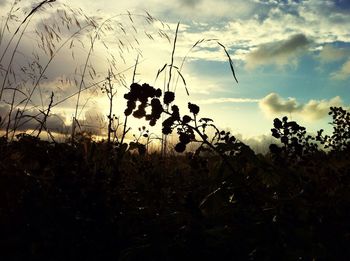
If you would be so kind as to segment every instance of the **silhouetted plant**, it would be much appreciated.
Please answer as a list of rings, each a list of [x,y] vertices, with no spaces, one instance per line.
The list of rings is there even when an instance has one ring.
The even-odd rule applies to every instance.
[[[169,65],[165,64],[158,72],[156,78],[169,67],[169,75],[166,86],[164,86],[163,105],[160,99],[162,93],[161,89],[156,89],[146,84],[141,85],[134,83],[130,86],[130,91],[124,97],[127,101],[127,107],[124,113],[127,117],[132,114],[135,118],[145,118],[153,127],[160,118],[162,113],[168,115],[168,118],[163,121],[162,126],[162,132],[163,136],[162,143],[162,155],[165,154],[167,146],[167,135],[171,134],[176,127],[179,141],[174,148],[176,152],[184,152],[188,144],[192,142],[199,142],[200,144],[198,152],[206,147],[222,155],[222,158],[230,149],[232,156],[239,146],[235,145],[229,144],[229,140],[221,139],[220,132],[213,123],[207,124],[212,119],[203,118],[198,121],[197,116],[200,109],[198,105],[188,102],[188,108],[192,116],[186,115],[180,117],[179,107],[171,104],[175,101],[175,93],[176,87],[179,77],[181,77],[187,94],[189,95],[185,80],[181,72],[181,70],[190,51],[197,46],[204,42],[216,41],[216,39],[203,39],[196,42],[190,49],[183,59],[180,68],[174,65],[174,58],[179,27],[180,23],[177,23],[171,56],[171,61]],[[234,70],[231,58],[224,45],[219,42],[216,43],[223,48],[225,53],[228,58],[231,71],[236,82],[238,83]],[[178,77],[173,91],[170,90],[170,86],[173,68],[177,71]],[[216,132],[215,136],[212,141],[208,141],[208,135],[205,133],[206,127],[213,127]],[[151,113],[146,115],[146,107],[151,106]],[[226,142],[226,149],[223,149],[222,141]],[[200,140],[195,139],[198,135]],[[214,141],[216,137],[218,140]]]
[[[198,121],[198,115],[200,111],[200,107],[190,102],[188,104],[189,114],[181,116],[178,105],[171,105],[175,100],[175,94],[168,91],[164,93],[162,105],[161,101],[162,91],[147,84],[141,84],[133,83],[130,87],[130,91],[123,96],[127,101],[127,107],[124,113],[127,116],[132,115],[137,118],[144,118],[153,127],[163,114],[167,117],[162,123],[162,134],[167,135],[172,134],[175,129],[179,140],[174,147],[175,151],[181,153],[185,151],[188,144],[193,143],[199,144],[195,154],[199,154],[203,151],[210,151],[216,153],[220,156],[227,167],[233,172],[235,172],[234,168],[228,157],[235,156],[241,152],[248,154],[253,153],[251,149],[233,136],[229,132],[221,131],[215,126],[212,119],[206,118],[200,118]],[[214,132],[213,138],[209,138],[207,131],[210,127]],[[150,113],[146,113],[147,106],[151,108]]]
[[[45,129],[49,135],[50,135],[52,140],[55,141],[53,137],[53,136],[50,131],[47,127],[46,125],[47,119],[50,113],[51,108],[53,103],[54,92],[51,93],[50,102],[48,106],[48,109],[45,111],[41,111],[43,115],[43,119],[38,121],[40,122],[40,124],[38,132],[36,137],[39,137],[43,129]]]
[[[115,114],[113,114],[113,102],[114,98],[117,93],[117,89],[113,86],[112,79],[112,73],[109,69],[108,74],[107,78],[106,76],[106,81],[101,89],[102,93],[105,93],[109,101],[109,113],[107,116],[108,120],[107,137],[107,142],[110,143],[111,141],[111,134],[116,132],[117,131],[112,128],[113,124],[113,123],[116,118]]]
[[[147,147],[149,143],[149,137],[150,139],[149,130],[144,126],[138,128],[139,133],[138,135],[134,134],[133,135],[134,139],[133,141],[129,143],[129,150],[133,150],[137,149],[139,155],[145,155],[147,152]],[[142,139],[146,139],[146,142],[142,143],[141,141]]]
[[[333,126],[333,132],[331,136],[327,135],[323,135],[324,130],[322,128],[317,134],[316,139],[322,144],[323,144],[325,149],[329,149],[332,151],[342,151],[346,150],[350,148],[350,112],[346,111],[341,107],[330,107],[330,111],[329,113],[332,117],[331,125]]]
[[[169,69],[169,74],[167,78],[165,77],[166,82],[164,86],[164,97],[163,101],[165,105],[165,109],[166,113],[168,113],[172,102],[175,98],[175,94],[179,78],[181,78],[183,84],[186,92],[189,97],[189,92],[187,86],[186,80],[182,74],[182,69],[189,54],[193,49],[199,46],[204,43],[215,41],[224,51],[228,61],[234,80],[238,83],[235,73],[232,60],[225,46],[216,39],[201,39],[196,42],[189,50],[183,58],[181,62],[180,66],[175,66],[174,61],[175,53],[178,35],[179,30],[180,22],[178,22],[176,27],[172,50],[171,55],[171,59],[170,64],[165,64],[162,68],[158,70],[156,77],[156,81],[161,73],[166,73],[166,69]],[[162,155],[165,155],[167,151],[167,134],[163,133],[162,143],[162,147],[161,149]],[[170,86],[172,81],[172,73],[174,69],[177,73],[177,78],[173,87]],[[183,144],[180,144],[176,147],[180,150],[184,149]]]
[[[296,160],[301,159],[305,156],[315,153],[318,149],[318,145],[313,142],[315,138],[307,134],[306,129],[298,124],[294,121],[288,121],[288,118],[286,116],[281,119],[275,118],[273,123],[274,127],[271,131],[273,137],[280,140],[281,146],[275,144],[271,144],[269,148],[271,153],[279,158],[283,158],[289,160]]]

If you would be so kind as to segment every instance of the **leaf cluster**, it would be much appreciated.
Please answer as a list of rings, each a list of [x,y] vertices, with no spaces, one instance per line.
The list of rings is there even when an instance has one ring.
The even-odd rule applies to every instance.
[[[322,128],[317,134],[316,139],[322,144],[323,144],[325,149],[329,149],[334,152],[339,151],[349,150],[350,146],[350,113],[341,107],[330,107],[329,115],[333,116],[331,124],[333,127],[333,131],[332,135],[323,135],[324,130]]]
[[[274,128],[271,129],[272,135],[275,138],[279,140],[282,146],[278,146],[277,144],[270,144],[269,148],[272,154],[279,158],[282,158],[293,161],[302,159],[304,157],[314,153],[318,150],[318,145],[314,142],[316,139],[310,135],[307,135],[306,128],[301,126],[294,121],[288,121],[288,117],[284,116],[281,120],[277,118],[274,119],[273,124]]]

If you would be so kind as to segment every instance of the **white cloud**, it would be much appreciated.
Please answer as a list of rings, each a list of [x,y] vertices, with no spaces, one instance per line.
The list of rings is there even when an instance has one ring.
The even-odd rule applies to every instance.
[[[108,14],[119,12],[123,12],[127,10],[134,12],[138,12],[146,10],[159,18],[165,18],[173,20],[171,21],[189,21],[193,20],[204,22],[208,22],[208,20],[215,20],[218,18],[233,17],[240,17],[243,15],[252,14],[256,3],[244,0],[235,0],[234,5],[231,1],[225,0],[179,0],[170,0],[166,1],[160,0],[149,0],[145,1],[135,0],[121,1],[115,2],[108,0],[95,1],[93,0],[70,0],[69,4],[73,6],[81,6],[84,10],[87,9],[92,13],[97,10],[101,10],[101,12]]]
[[[258,136],[254,136],[247,138],[243,136],[242,141],[242,142],[246,144],[257,153],[265,154],[266,153],[269,151],[269,145],[274,142],[272,136],[270,135],[256,135]]]
[[[313,120],[317,120],[322,118],[328,115],[329,109],[332,105],[338,107],[343,105],[343,103],[340,97],[338,96],[337,96],[329,100],[311,100],[303,106],[301,113],[302,116],[307,119]]]
[[[291,98],[285,99],[281,97],[275,93],[271,93],[260,100],[259,105],[261,109],[266,115],[274,117],[276,116],[292,114],[299,116],[307,120],[317,120],[327,116],[330,106],[343,106],[343,103],[340,97],[338,96],[328,100],[310,100],[304,104],[298,102],[295,98]]]
[[[303,34],[314,43],[308,47],[310,51],[323,44],[337,41],[350,42],[350,36],[348,32],[350,25],[350,16],[345,10],[339,10],[331,1],[318,1],[312,0],[296,2],[292,1],[285,2],[281,1],[261,1],[255,0],[247,1],[239,0],[234,2],[225,0],[203,0],[199,1],[187,0],[170,0],[166,2],[159,0],[151,0],[146,3],[134,0],[110,3],[110,1],[72,0],[71,5],[81,6],[94,14],[96,9],[102,9],[102,13],[107,17],[118,12],[129,10],[139,13],[146,9],[154,16],[165,19],[165,22],[175,22],[180,21],[186,26],[178,38],[177,55],[185,55],[187,51],[197,40],[213,38],[219,39],[224,44],[230,47],[230,54],[236,59],[243,60],[252,58],[245,54],[264,48],[262,45],[280,42],[299,34]],[[219,48],[197,49],[189,55],[189,59],[223,60],[225,57]],[[285,64],[289,57],[285,56],[278,56],[277,65]],[[297,60],[292,58],[291,64],[296,65]],[[160,45],[154,45],[149,48],[158,49]]]

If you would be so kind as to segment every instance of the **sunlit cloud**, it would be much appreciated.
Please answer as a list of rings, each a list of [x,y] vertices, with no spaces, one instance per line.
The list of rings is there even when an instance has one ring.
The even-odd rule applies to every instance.
[[[304,118],[312,120],[317,120],[322,118],[328,115],[329,109],[332,106],[337,106],[335,107],[344,106],[343,102],[339,96],[334,97],[328,100],[322,99],[324,100],[311,100],[303,106],[303,108],[301,112],[301,114]]]
[[[329,109],[332,106],[343,106],[343,103],[340,97],[338,96],[328,100],[325,99],[321,100],[315,100],[313,99],[304,104],[300,103],[294,98],[289,98],[285,99],[281,97],[276,93],[271,93],[260,100],[259,105],[262,111],[267,115],[273,117],[288,114],[286,115],[292,114],[297,115],[305,119],[310,120],[317,120],[322,118],[328,115]]]
[[[254,137],[249,137],[245,138],[243,135],[242,141],[249,146],[257,153],[265,154],[266,153],[269,151],[269,146],[272,142],[272,138],[271,135],[267,135],[261,134],[263,135],[252,136]]]

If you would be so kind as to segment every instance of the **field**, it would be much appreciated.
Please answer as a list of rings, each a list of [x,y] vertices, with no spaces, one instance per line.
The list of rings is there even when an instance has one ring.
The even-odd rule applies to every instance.
[[[163,157],[159,154],[142,154],[122,151],[116,145],[105,142],[95,142],[87,138],[73,144],[63,143],[52,143],[27,135],[23,135],[11,143],[2,138],[0,150],[1,197],[2,253],[6,260],[21,260],[25,258],[56,260],[86,259],[91,260],[103,259],[134,260],[222,259],[255,260],[296,260],[300,257],[306,260],[346,260],[349,254],[349,169],[349,147],[341,151],[332,150],[327,153],[316,149],[298,156],[292,148],[274,146],[281,149],[264,156],[255,154],[249,149],[235,151],[235,155],[222,158],[218,155],[199,155],[192,153]]]

